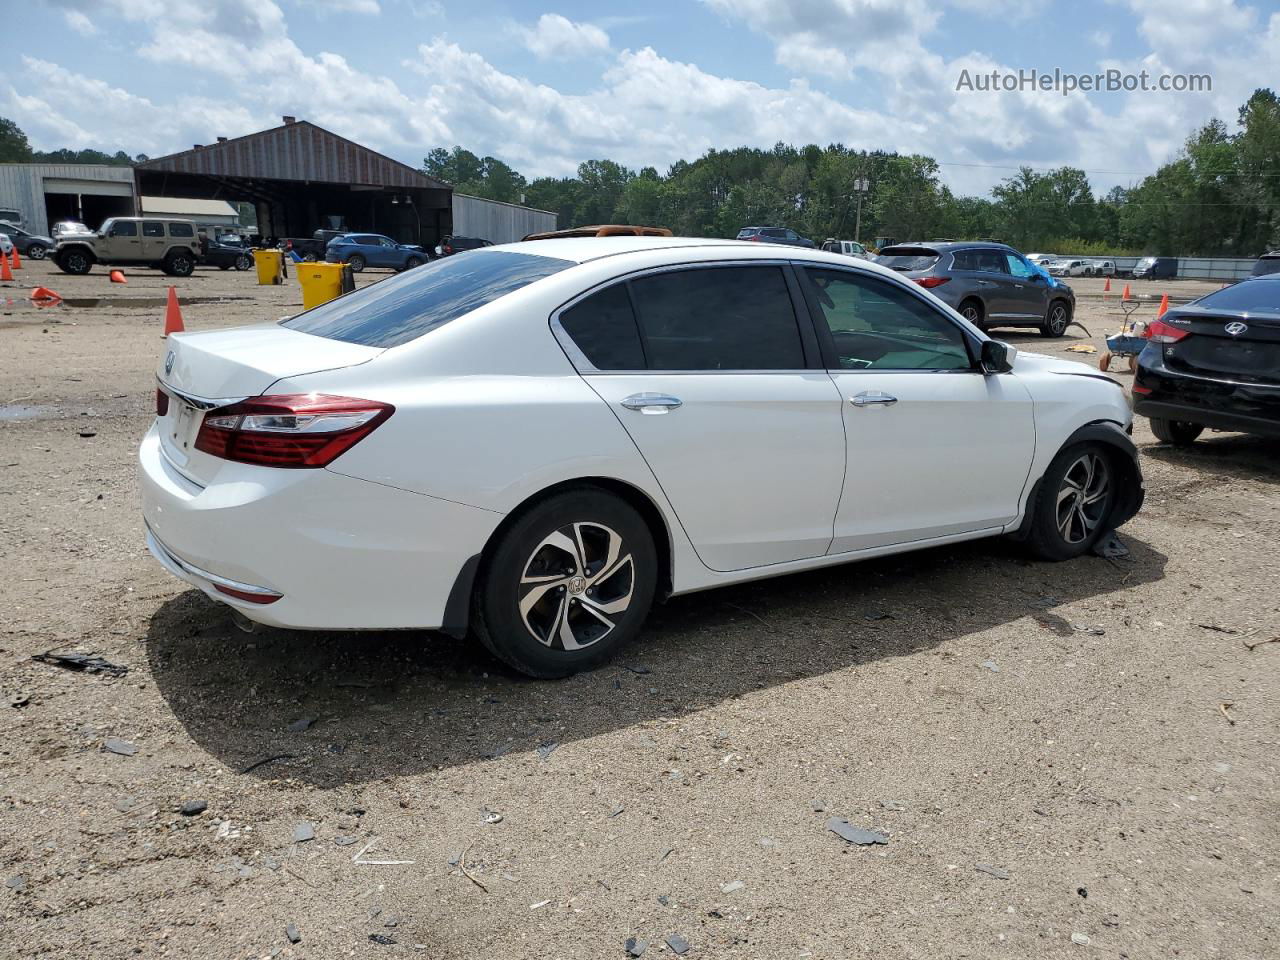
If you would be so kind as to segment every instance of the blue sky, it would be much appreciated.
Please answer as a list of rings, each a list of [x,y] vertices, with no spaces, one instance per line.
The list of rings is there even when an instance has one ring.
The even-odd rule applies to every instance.
[[[1028,0],[1007,6],[988,0],[655,0],[638,3],[517,3],[492,0],[38,0],[7,12],[8,50],[21,52],[0,80],[0,114],[18,121],[38,148],[69,146],[161,154],[278,124],[283,113],[305,118],[415,165],[430,147],[457,144],[502,158],[528,175],[567,175],[583,160],[599,157],[661,168],[714,147],[840,141],[852,146],[928,153],[942,162],[944,179],[959,192],[982,193],[1019,165],[1084,167],[1098,190],[1133,181],[1173,155],[1187,135],[1214,115],[1233,123],[1236,109],[1256,86],[1275,83],[1274,65],[1280,62],[1280,3],[1221,0]],[[1034,70],[1094,73],[1109,67],[1127,72],[1211,74],[1213,90],[1199,93],[965,92],[954,89],[961,72]]]

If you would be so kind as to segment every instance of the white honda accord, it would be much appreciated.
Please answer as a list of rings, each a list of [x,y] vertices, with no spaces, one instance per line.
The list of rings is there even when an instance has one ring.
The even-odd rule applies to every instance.
[[[1027,353],[990,339],[920,287],[875,264],[810,250],[704,239],[613,237],[538,240],[477,250],[405,272],[278,323],[172,336],[158,373],[157,418],[139,450],[148,547],[170,572],[259,623],[302,629],[429,628],[476,636],[506,663],[533,676],[562,676],[599,663],[638,632],[655,598],[974,538],[1012,534],[1048,560],[1077,557],[1139,509],[1143,494],[1126,395],[1116,383],[1081,364]]]

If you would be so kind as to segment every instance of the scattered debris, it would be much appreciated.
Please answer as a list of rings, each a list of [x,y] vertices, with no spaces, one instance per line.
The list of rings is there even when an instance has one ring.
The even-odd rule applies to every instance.
[[[659,903],[661,905],[665,907],[670,905],[670,899],[668,895],[662,894],[664,895],[658,895],[656,899]]]
[[[1010,875],[1008,871],[1002,868],[987,864],[981,863],[975,864],[975,870],[989,875],[997,879],[1006,880],[1010,879]]]
[[[85,430],[78,432],[78,436],[82,438],[91,438],[96,437],[97,433],[96,431]]]
[[[994,673],[1000,673],[1000,666],[993,660],[988,659],[983,661],[980,665],[983,668]]]
[[[733,893],[745,889],[746,883],[740,880],[734,880],[720,886],[723,893]]]
[[[552,901],[549,899],[537,902],[530,905],[529,910],[537,910],[549,905]]]
[[[732,603],[726,603],[726,606],[746,614],[768,628],[773,629],[774,625],[762,617],[748,609]]]
[[[1280,643],[1280,636],[1275,637],[1253,642],[1244,642],[1245,647],[1250,651],[1252,651],[1258,647],[1267,644],[1276,643]]]
[[[301,935],[296,924],[292,923],[288,923],[286,927],[286,936],[290,943],[296,944],[302,941]]]
[[[1071,941],[1078,945],[1089,945],[1091,941],[1090,937],[1082,933],[1076,932],[1071,935]]]
[[[46,651],[45,653],[33,655],[33,660],[67,669],[89,673],[101,673],[120,678],[128,673],[129,667],[112,663],[100,657],[87,654],[75,653],[62,654]]]
[[[688,952],[690,948],[690,944],[685,938],[678,934],[672,933],[666,937],[666,943],[675,955],[683,955]]]
[[[539,746],[536,750],[537,754],[541,759],[546,760],[559,746],[559,742],[548,742]]]
[[[1130,554],[1130,550],[1120,539],[1117,533],[1113,530],[1102,536],[1091,546],[1091,552],[1097,556],[1109,559],[1116,559],[1127,558]]]
[[[317,722],[317,718],[311,717],[304,717],[288,725],[288,731],[292,733],[299,733],[308,730],[311,726]]]
[[[307,842],[313,840],[315,836],[314,826],[308,822],[303,822],[296,825],[293,830],[293,838],[294,842]]]
[[[372,837],[352,858],[352,863],[359,865],[410,865],[416,862],[412,860],[364,860],[362,856],[381,840],[377,837]]]
[[[624,947],[628,955],[632,957],[641,957],[649,945],[647,941],[638,941],[634,936],[625,941]]]
[[[1074,352],[1079,353],[1092,354],[1097,352],[1097,348],[1091,344],[1079,343],[1066,348],[1068,352]]]
[[[675,850],[677,848],[669,847],[664,849],[659,858],[659,862],[665,861]]]
[[[1087,899],[1088,895],[1087,888],[1083,887],[1079,887],[1076,892],[1082,899]]]
[[[267,764],[282,760],[296,759],[296,755],[288,754],[281,754],[268,757],[251,764],[240,771],[242,775],[247,774]]]
[[[1043,613],[1035,616],[1034,620],[1042,627],[1054,633],[1059,636],[1070,637],[1076,632],[1075,628],[1063,617],[1050,613]]]
[[[503,815],[495,811],[484,808],[483,813],[483,819],[486,824],[494,825],[503,822]]]
[[[622,804],[617,804],[608,815],[609,819],[615,818],[625,811],[626,807]]]
[[[1220,626],[1215,624],[1200,623],[1196,625],[1203,629],[1215,632],[1232,635],[1237,634],[1237,630]]]
[[[906,808],[902,803],[894,801],[877,801],[882,808],[890,811],[899,812],[904,811]]]
[[[465,860],[467,852],[469,852],[472,844],[469,844],[459,856],[457,865],[464,876],[483,891],[488,893],[487,887],[478,879],[468,871]]]
[[[179,813],[184,816],[195,816],[207,810],[207,803],[204,801],[195,800],[183,803],[179,809]]]
[[[864,614],[864,619],[868,621],[882,621],[896,619],[892,613],[881,611],[871,611]]]
[[[107,751],[124,756],[132,756],[136,754],[138,749],[136,745],[118,738],[111,737],[105,740],[102,747]]]
[[[18,708],[24,707],[30,703],[30,698],[29,694],[23,693],[18,693],[11,696],[9,701],[11,707]]]
[[[842,818],[832,817],[826,822],[826,828],[830,831],[835,833],[850,843],[860,845],[885,844],[889,843],[889,837],[881,832],[860,828],[852,825]]]
[[[398,942],[393,938],[383,934],[378,934],[369,934],[368,939],[375,944],[384,945],[394,945]]]
[[[357,842],[358,837],[354,836],[338,836],[334,838],[334,844],[341,846],[347,846],[352,845]]]
[[[824,812],[826,811],[826,805],[824,801],[818,800],[814,800],[811,804],[813,811],[817,813]]]
[[[1219,703],[1219,710],[1230,725],[1234,726],[1236,724],[1236,720],[1229,714],[1229,708],[1233,705],[1233,701]]]
[[[26,883],[25,878],[20,875],[16,875],[5,880],[5,886],[15,892],[22,892],[26,887]]]
[[[642,665],[630,666],[632,665],[623,665],[623,669],[625,669],[636,675],[646,675],[651,673],[650,669]]]

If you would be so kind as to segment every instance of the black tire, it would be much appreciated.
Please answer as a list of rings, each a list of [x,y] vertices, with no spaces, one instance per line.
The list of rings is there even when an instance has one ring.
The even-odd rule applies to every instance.
[[[237,271],[247,271],[254,268],[254,261],[253,257],[247,254],[241,254],[235,259],[234,266]]]
[[[229,270],[232,266],[229,264],[224,264],[218,264],[218,269],[225,271]]]
[[[1195,442],[1205,429],[1203,425],[1187,421],[1172,420],[1161,418],[1150,418],[1150,424],[1152,431],[1157,438],[1163,442],[1172,444],[1176,446],[1188,446]]]
[[[26,256],[33,260],[39,261],[45,259],[48,251],[47,247],[42,244],[37,243],[29,246]]]
[[[61,271],[72,275],[84,275],[89,273],[95,261],[92,255],[83,249],[75,248],[61,252],[54,260]]]
[[[1058,561],[1075,558],[1087,552],[1101,535],[1109,529],[1108,523],[1116,497],[1116,485],[1120,477],[1108,448],[1093,442],[1086,442],[1063,449],[1049,465],[1036,491],[1027,546],[1033,554],[1045,560]],[[1092,470],[1082,464],[1087,460],[1093,464]]]
[[[472,624],[475,635],[495,656],[518,671],[537,678],[560,678],[591,668],[608,659],[639,632],[652,602],[657,580],[657,559],[652,535],[640,515],[621,499],[602,491],[584,488],[554,495],[522,513],[503,534],[479,570],[472,600]],[[618,537],[617,562],[603,570],[612,536]],[[586,552],[585,566],[576,558]],[[600,617],[591,612],[599,604]]]
[[[404,269],[407,270],[415,268],[422,265],[424,261],[422,257],[414,255],[407,258],[405,262]]]
[[[1061,337],[1071,322],[1071,310],[1064,300],[1054,300],[1049,305],[1044,322],[1039,326],[1041,337]]]
[[[366,265],[366,261],[363,255],[357,254],[351,254],[346,261],[354,273],[359,273],[363,271]]]
[[[957,310],[967,320],[984,333],[989,329],[985,319],[985,308],[982,302],[975,298],[970,298],[961,302]]]
[[[188,277],[193,273],[195,266],[195,260],[192,255],[183,251],[176,251],[168,254],[162,264],[162,271],[168,275],[178,277]]]

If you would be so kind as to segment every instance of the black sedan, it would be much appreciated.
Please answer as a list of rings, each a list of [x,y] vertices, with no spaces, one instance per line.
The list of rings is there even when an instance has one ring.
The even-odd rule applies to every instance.
[[[212,266],[216,266],[220,269],[227,270],[233,268],[240,271],[245,271],[253,268],[254,260],[251,251],[241,244],[226,241],[210,240],[203,246],[202,263]]]
[[[1247,279],[1172,310],[1149,325],[1150,341],[1139,356],[1133,388],[1135,413],[1149,417],[1153,431],[1160,440],[1180,445],[1193,443],[1205,428],[1280,437],[1280,273]]]

